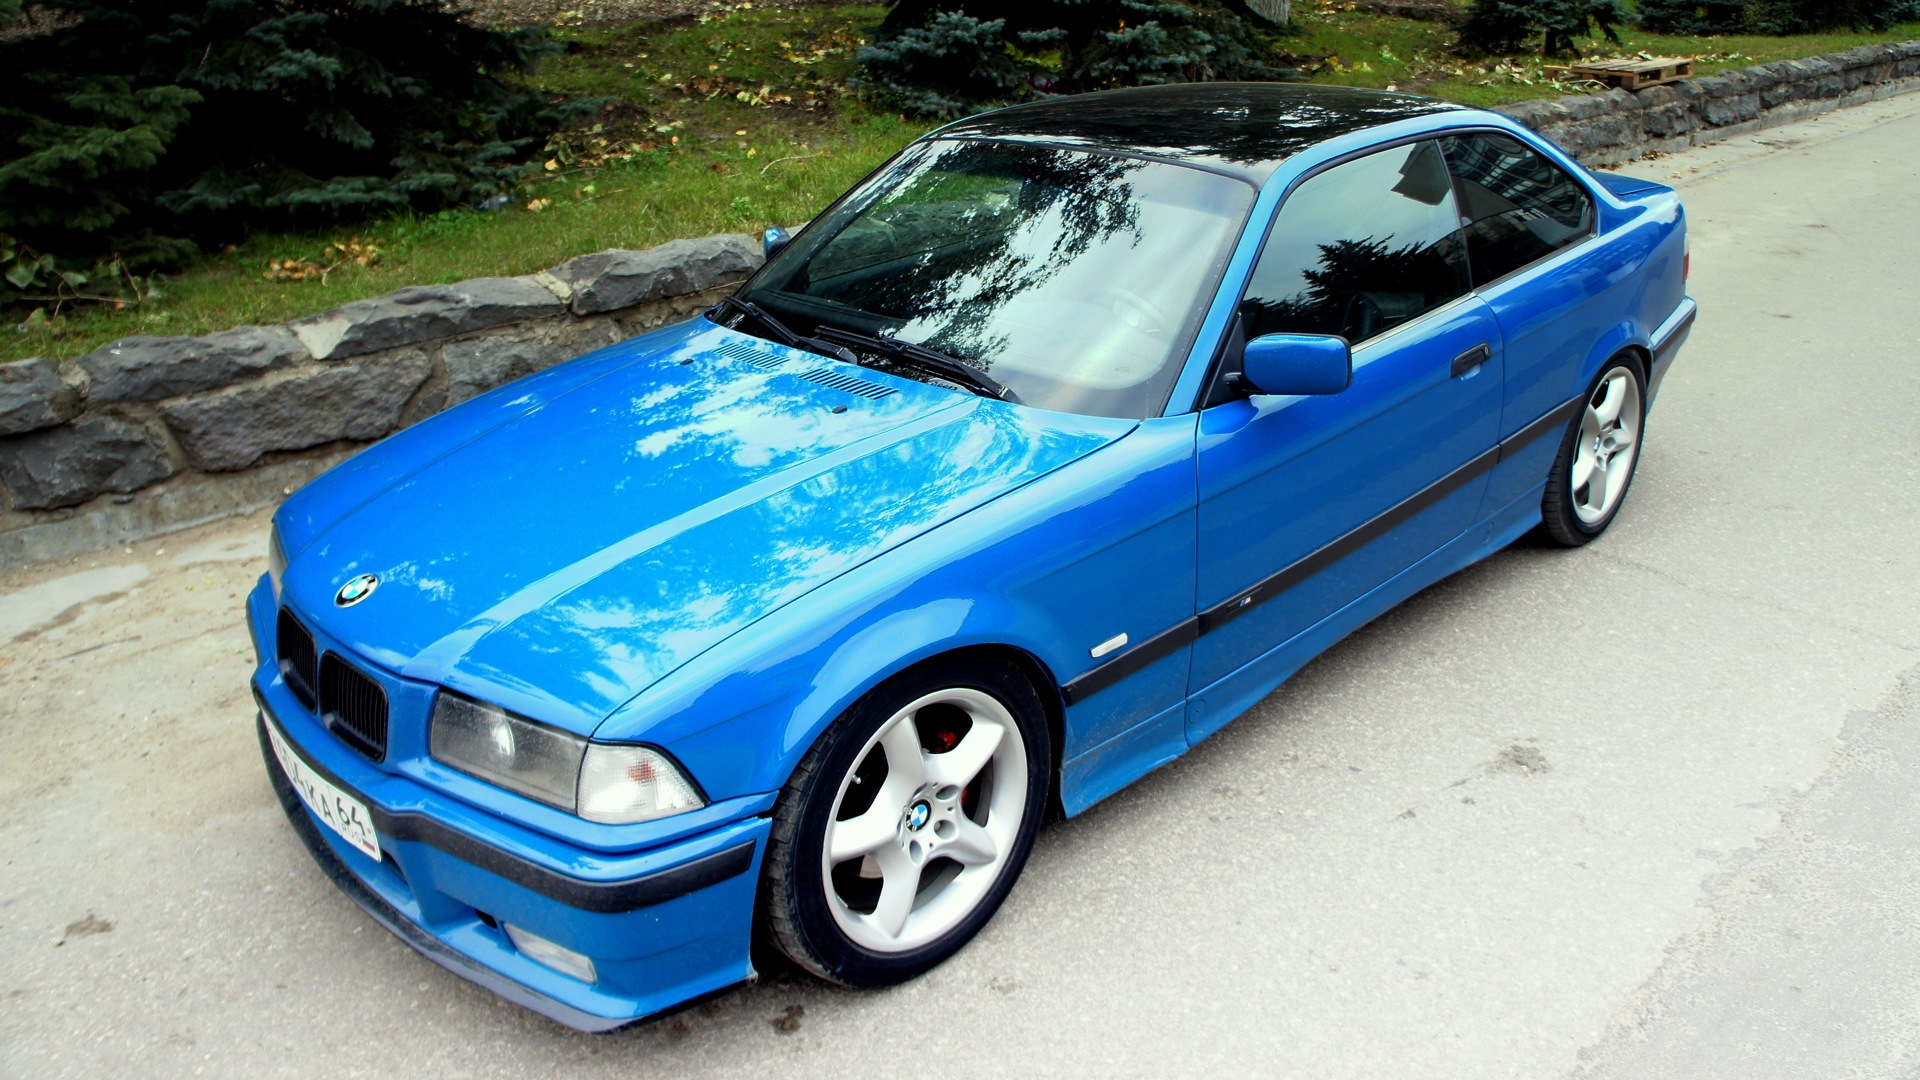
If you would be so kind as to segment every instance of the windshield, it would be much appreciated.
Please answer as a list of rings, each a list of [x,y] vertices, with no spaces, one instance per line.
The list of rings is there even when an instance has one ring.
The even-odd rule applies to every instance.
[[[1159,413],[1255,193],[1243,182],[1179,165],[999,142],[934,140],[913,147],[809,227],[738,294],[804,335],[832,328],[895,338],[939,351],[1006,385],[1011,399],[1045,409],[1139,419]],[[932,381],[959,383],[908,357],[857,349],[861,362]],[[738,320],[742,330],[761,331],[751,320]]]

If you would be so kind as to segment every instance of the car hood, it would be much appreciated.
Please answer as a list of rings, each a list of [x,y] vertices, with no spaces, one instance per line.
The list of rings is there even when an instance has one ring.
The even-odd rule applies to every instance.
[[[661,676],[780,606],[880,553],[1126,435],[1135,423],[1039,411],[852,367],[699,322],[627,347],[632,357],[557,395],[528,394],[517,412],[511,386],[453,411],[511,417],[481,432],[451,416],[437,439],[418,436],[357,472],[375,491],[317,488],[312,500],[342,509],[295,556],[284,581],[290,601],[340,643],[407,677],[438,683],[582,734]],[[342,583],[364,572],[379,575],[376,592],[350,608],[332,602]],[[604,353],[574,363],[608,366]]]

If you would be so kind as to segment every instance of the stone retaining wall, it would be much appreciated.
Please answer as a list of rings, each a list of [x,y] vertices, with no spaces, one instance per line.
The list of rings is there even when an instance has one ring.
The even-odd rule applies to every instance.
[[[1638,92],[1619,90],[1510,105],[1498,110],[1555,141],[1588,166],[1610,166],[1654,152],[1666,152],[1736,136],[1834,109],[1920,89],[1920,40],[1860,47],[1830,56],[1783,61],[1649,88]]]
[[[361,445],[516,378],[693,314],[716,301],[762,262],[761,244],[746,235],[731,234],[673,242],[643,251],[606,250],[533,275],[408,288],[279,326],[244,327],[199,337],[130,337],[64,362],[46,358],[0,364],[0,567],[173,529],[267,504]]]
[[[199,337],[132,337],[68,360],[36,359],[0,364],[0,567],[124,541],[267,505],[362,445],[517,377],[696,312],[715,301],[761,263],[760,245],[748,236],[734,234],[580,257],[540,274],[405,289],[279,326],[241,328]],[[1823,58],[1784,61],[1633,93],[1619,90],[1508,106],[1501,110],[1558,142],[1588,164],[1603,165],[1737,135],[1846,105],[1920,88],[1920,42],[1867,46]]]

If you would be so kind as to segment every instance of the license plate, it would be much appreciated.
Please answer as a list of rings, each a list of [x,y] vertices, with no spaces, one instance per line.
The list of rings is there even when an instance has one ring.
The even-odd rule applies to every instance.
[[[303,801],[321,821],[349,843],[376,861],[382,859],[377,832],[373,827],[371,814],[365,805],[325,779],[302,759],[279,731],[276,724],[269,722],[267,728],[271,745],[279,762],[292,785]]]

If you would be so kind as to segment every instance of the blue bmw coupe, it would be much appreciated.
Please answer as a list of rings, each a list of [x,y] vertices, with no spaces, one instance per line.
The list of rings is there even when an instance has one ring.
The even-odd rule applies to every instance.
[[[753,978],[756,940],[837,984],[871,987],[909,979],[963,948],[1013,889],[1044,817],[1076,814],[1220,729],[1324,649],[1410,595],[1532,531],[1574,548],[1605,531],[1629,492],[1649,404],[1692,323],[1683,207],[1669,187],[1591,172],[1503,116],[1390,92],[1204,83],[1052,99],[960,121],[913,143],[792,238],[771,230],[766,265],[716,309],[513,383],[394,435],[300,490],[275,515],[270,572],[248,598],[265,765],[294,828],[332,879],[377,920],[433,960],[533,1010],[586,1031],[627,1025]]]

